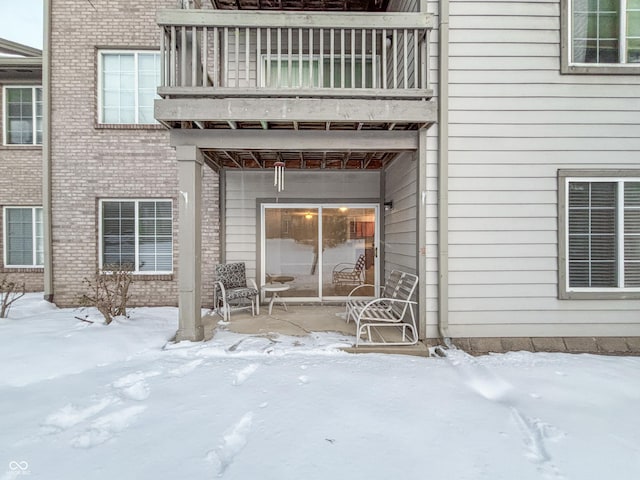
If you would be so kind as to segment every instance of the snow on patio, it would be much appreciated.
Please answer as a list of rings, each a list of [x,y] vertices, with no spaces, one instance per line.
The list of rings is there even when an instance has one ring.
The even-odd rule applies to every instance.
[[[450,351],[445,359],[374,354],[350,355],[337,348],[354,340],[341,334],[314,334],[307,337],[249,336],[219,331],[211,342],[167,344],[177,326],[176,308],[140,308],[132,310],[131,318],[107,326],[82,322],[73,317],[86,315],[87,310],[57,309],[41,300],[41,294],[29,294],[18,302],[7,319],[0,319],[0,479],[30,478],[53,479],[397,479],[640,479],[640,358],[518,352],[473,358],[460,351]]]

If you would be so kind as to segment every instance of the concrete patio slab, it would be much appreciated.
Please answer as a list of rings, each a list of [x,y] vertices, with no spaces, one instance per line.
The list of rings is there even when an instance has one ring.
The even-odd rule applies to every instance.
[[[291,336],[306,336],[316,332],[336,332],[353,337],[355,344],[355,322],[346,323],[344,319],[344,306],[334,305],[288,305],[287,311],[276,305],[269,316],[267,308],[262,307],[259,315],[253,317],[249,311],[240,311],[231,313],[231,322],[221,322],[222,318],[213,312],[203,316],[203,322],[205,333],[205,340],[210,340],[213,336],[217,327],[221,325],[227,330],[232,332],[249,335],[271,335],[275,334]],[[388,346],[384,345],[351,347],[343,350],[352,353],[384,353],[429,356],[428,347],[420,342],[416,345]],[[390,342],[398,341],[400,333],[392,329],[385,329],[384,340]]]

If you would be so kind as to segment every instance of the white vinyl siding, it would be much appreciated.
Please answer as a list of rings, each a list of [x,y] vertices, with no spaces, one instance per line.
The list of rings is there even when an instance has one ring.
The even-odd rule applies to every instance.
[[[153,115],[153,103],[156,96],[156,89],[160,82],[160,58],[159,53],[150,51],[135,52],[125,51],[100,51],[99,56],[100,69],[99,74],[99,122],[106,124],[152,124],[157,123]]]
[[[465,2],[454,0],[451,5],[450,29],[449,114],[449,326],[452,337],[640,335],[639,300],[629,297],[622,299],[574,299],[569,301],[559,298],[559,264],[558,169],[637,169],[640,156],[640,77],[632,75],[564,75],[560,73],[560,1],[484,1]]]
[[[106,270],[118,269],[129,270],[139,273],[171,273],[173,264],[172,253],[172,202],[168,200],[102,200],[100,212],[101,253],[100,268]]]
[[[14,268],[23,268],[42,267],[44,263],[43,242],[42,207],[4,207],[4,266]]]
[[[384,220],[384,277],[388,278],[391,271],[395,269],[415,274],[416,270],[417,235],[416,229],[417,225],[417,207],[416,203],[417,189],[417,162],[411,157],[415,154],[406,153],[397,159],[384,172],[385,178],[384,182],[385,188],[384,196],[385,202],[392,202],[392,208],[383,210]]]
[[[4,112],[3,122],[4,126],[4,145],[42,145],[42,87],[38,86],[6,86],[3,93],[4,103],[3,113]]]

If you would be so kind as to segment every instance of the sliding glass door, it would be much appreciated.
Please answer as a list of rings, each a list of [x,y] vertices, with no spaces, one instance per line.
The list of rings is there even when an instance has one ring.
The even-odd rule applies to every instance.
[[[318,280],[320,271],[317,267],[318,252],[319,212],[318,208],[264,208],[263,213],[263,227],[262,284],[276,282],[290,285],[291,289],[280,296],[288,296],[310,298],[315,298],[320,296]]]
[[[345,205],[298,204],[264,204],[262,208],[261,249],[261,283],[279,283],[289,285],[289,289],[280,296],[304,300],[339,299],[347,296],[355,287],[366,284],[378,285],[378,209],[377,205],[349,204]],[[374,287],[364,287],[358,290],[358,296],[373,296]]]

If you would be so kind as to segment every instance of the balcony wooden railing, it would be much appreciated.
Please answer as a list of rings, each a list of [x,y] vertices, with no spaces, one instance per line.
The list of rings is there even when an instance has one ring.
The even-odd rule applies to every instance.
[[[185,95],[260,95],[295,96],[302,95],[420,97],[428,96],[428,34],[432,26],[432,16],[425,13],[360,13],[233,11],[207,10],[167,10],[158,12],[157,21],[161,29],[161,86],[158,91],[162,96]]]

